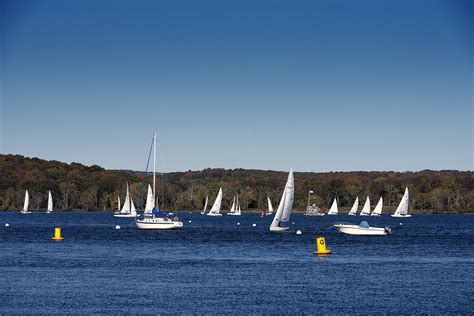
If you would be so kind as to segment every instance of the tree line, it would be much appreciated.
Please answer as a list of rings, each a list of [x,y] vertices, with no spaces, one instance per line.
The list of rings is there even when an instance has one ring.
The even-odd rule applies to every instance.
[[[308,202],[308,191],[312,189],[311,202],[326,211],[335,197],[342,211],[349,209],[357,196],[363,202],[368,195],[374,205],[381,195],[384,199],[384,212],[389,212],[395,209],[402,196],[406,185],[410,191],[410,208],[413,213],[433,213],[474,212],[474,173],[470,171],[459,171],[451,170],[437,171],[426,170],[417,172],[331,172],[323,173],[295,172],[295,199],[294,208],[303,212]],[[18,155],[0,155],[0,210],[17,210],[22,208],[25,190],[29,190],[31,210],[46,209],[48,189],[52,191],[55,210],[76,210],[109,211],[118,208],[117,196],[124,200],[127,181],[135,202],[143,207],[146,195],[144,183],[145,173],[125,170],[106,170],[98,165],[88,166],[77,163],[68,164],[56,161],[49,161],[36,158],[29,158]],[[272,201],[276,209],[287,177],[287,172],[264,170],[230,169],[205,169],[200,171],[176,172],[158,175],[156,195],[161,208],[168,210],[199,210],[203,208],[206,196],[213,202],[220,187],[224,188],[223,209],[229,209],[234,195],[238,194],[242,210],[265,210],[267,195]],[[147,183],[151,183],[151,175],[147,174]]]

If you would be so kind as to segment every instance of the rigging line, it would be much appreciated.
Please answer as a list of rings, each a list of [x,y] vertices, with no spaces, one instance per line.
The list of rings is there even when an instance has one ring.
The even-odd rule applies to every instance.
[[[148,168],[150,160],[152,150],[153,146],[153,142],[154,136],[153,136],[152,140],[148,157],[148,160],[146,165],[146,169],[144,173],[144,179],[141,186],[139,199],[138,202],[138,209],[140,212],[140,206],[143,195],[144,187],[145,184],[148,176]]]

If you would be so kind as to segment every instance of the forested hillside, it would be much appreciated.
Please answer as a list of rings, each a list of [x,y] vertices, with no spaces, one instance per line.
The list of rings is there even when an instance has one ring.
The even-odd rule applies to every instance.
[[[402,196],[405,186],[410,187],[412,212],[432,212],[437,213],[460,212],[474,212],[474,173],[457,171],[426,171],[416,172],[349,172],[303,173],[295,172],[295,209],[303,211],[308,201],[308,190],[313,190],[310,203],[315,203],[323,209],[327,209],[333,198],[337,198],[343,211],[351,206],[357,195],[363,201],[368,194],[374,206],[380,196],[384,197],[384,213],[393,210]],[[141,192],[144,172],[107,170],[95,165],[90,167],[77,163],[69,164],[14,155],[0,155],[0,210],[19,210],[22,206],[25,190],[29,189],[31,210],[46,209],[48,189],[52,192],[56,210],[112,210],[117,208],[117,195],[124,199],[127,180],[135,201],[142,195],[142,205],[145,196]],[[275,208],[278,203],[288,172],[235,169],[206,169],[201,171],[176,172],[160,175],[157,179],[157,196],[161,207],[170,210],[200,210],[203,206],[205,197],[208,193],[212,204],[220,185],[224,192],[223,208],[229,208],[233,195],[238,193],[243,210],[265,209],[267,195],[271,198]]]

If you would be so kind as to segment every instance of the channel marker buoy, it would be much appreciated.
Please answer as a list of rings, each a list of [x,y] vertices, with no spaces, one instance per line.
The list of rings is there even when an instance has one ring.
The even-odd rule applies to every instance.
[[[331,250],[327,249],[326,246],[325,238],[323,237],[319,237],[317,238],[316,239],[317,250],[315,253],[316,255],[321,256],[329,255],[331,252]]]
[[[64,239],[61,235],[61,228],[57,227],[56,229],[55,227],[55,232],[54,237],[51,238],[51,240],[56,241],[60,241]]]

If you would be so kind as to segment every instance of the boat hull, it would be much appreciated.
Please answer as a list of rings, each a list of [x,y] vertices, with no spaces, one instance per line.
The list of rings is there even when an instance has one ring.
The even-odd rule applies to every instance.
[[[218,213],[208,213],[205,215],[210,216],[222,216],[222,214]]]
[[[179,221],[173,221],[147,220],[138,220],[135,222],[137,227],[141,230],[175,230],[180,228],[183,227],[183,223]]]
[[[242,214],[228,213],[226,215],[235,216],[239,216]]]
[[[137,216],[134,214],[114,214],[114,217],[127,218],[133,218]]]
[[[334,227],[336,227],[340,233],[344,234],[353,235],[388,235],[389,232],[388,232],[386,228],[382,228],[372,227],[366,228],[355,225],[335,224]]]
[[[289,227],[270,227],[270,231],[273,232],[281,232],[285,231],[289,229]]]
[[[393,217],[400,218],[411,217],[411,216],[410,214],[404,215],[397,214],[393,214],[393,215],[390,216]]]

